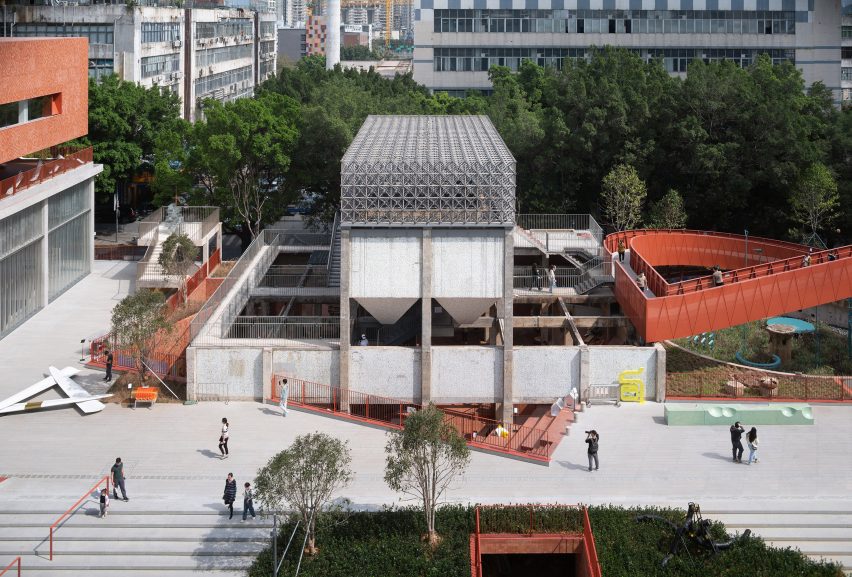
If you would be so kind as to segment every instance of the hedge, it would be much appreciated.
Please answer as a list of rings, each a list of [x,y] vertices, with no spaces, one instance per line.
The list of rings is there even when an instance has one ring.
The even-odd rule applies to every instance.
[[[475,526],[473,507],[449,506],[439,510],[436,526],[443,540],[433,552],[419,539],[425,528],[421,512],[413,508],[389,509],[376,512],[333,513],[325,518],[318,532],[317,542],[320,552],[316,557],[303,559],[300,573],[301,577],[470,577],[469,537]],[[668,549],[673,532],[669,526],[658,522],[636,523],[635,517],[646,512],[664,516],[679,524],[686,515],[683,510],[653,508],[633,509],[605,506],[588,508],[604,577],[664,576],[669,577],[839,577],[843,575],[839,565],[811,560],[795,550],[770,548],[760,538],[752,538],[714,556],[700,549],[691,548],[691,556],[684,551],[671,560],[664,570],[660,564]],[[269,577],[271,573],[271,552],[268,548],[260,554],[248,573],[250,577]],[[282,567],[280,575],[294,575],[303,533],[298,530],[293,544]],[[283,525],[279,538],[279,552],[283,550],[294,526],[291,522]],[[521,533],[527,525],[508,514],[503,528],[514,527]],[[713,528],[714,539],[726,539],[724,527],[717,522]],[[559,522],[551,516],[548,525],[554,529]]]

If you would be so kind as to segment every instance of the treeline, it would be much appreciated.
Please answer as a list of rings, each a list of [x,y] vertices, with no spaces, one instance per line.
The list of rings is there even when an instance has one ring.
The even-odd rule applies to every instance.
[[[647,191],[639,223],[647,225],[670,221],[693,228],[739,232],[747,228],[750,234],[800,240],[809,222],[794,199],[812,199],[816,181],[817,201],[828,200],[817,227],[829,245],[849,238],[852,227],[852,111],[835,109],[830,92],[819,83],[806,90],[801,74],[791,64],[774,65],[765,57],[746,70],[729,63],[691,63],[688,78],[670,77],[659,62],[646,62],[624,50],[605,49],[586,60],[567,61],[561,72],[526,62],[516,75],[503,68],[492,68],[493,93],[461,99],[430,93],[407,76],[386,80],[374,72],[325,70],[323,58],[308,58],[263,84],[255,98],[205,105],[205,120],[191,126],[178,120],[173,96],[152,91],[151,99],[167,99],[165,104],[116,105],[125,83],[92,84],[91,90],[111,93],[91,98],[90,135],[105,162],[113,160],[108,151],[139,152],[119,141],[145,142],[143,153],[156,167],[154,186],[163,202],[181,192],[198,201],[225,207],[226,224],[249,239],[262,226],[279,218],[287,205],[306,197],[316,204],[319,218],[330,219],[340,200],[340,158],[368,114],[488,114],[516,158],[518,209],[522,212],[590,212],[602,218],[606,211],[600,200],[604,178],[616,168],[634,171]],[[123,128],[112,141],[101,121]],[[128,163],[123,162],[108,174],[114,180]],[[687,220],[669,213],[682,206]]]

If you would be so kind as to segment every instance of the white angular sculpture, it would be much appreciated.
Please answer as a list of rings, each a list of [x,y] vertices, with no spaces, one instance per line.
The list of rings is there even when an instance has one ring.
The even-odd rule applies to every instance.
[[[112,396],[111,394],[91,395],[69,377],[79,372],[75,367],[66,367],[60,371],[53,366],[49,367],[50,376],[0,402],[0,414],[4,414],[70,405],[77,405],[80,410],[87,414],[98,412],[104,409],[105,405],[99,400]],[[27,402],[25,401],[53,387],[57,386],[70,398]]]

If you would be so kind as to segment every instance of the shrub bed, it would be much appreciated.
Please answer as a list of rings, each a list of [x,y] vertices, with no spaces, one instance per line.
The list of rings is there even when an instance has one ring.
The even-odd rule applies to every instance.
[[[319,553],[315,558],[303,558],[300,575],[306,577],[468,577],[471,573],[469,539],[475,525],[474,508],[451,506],[439,510],[436,526],[443,539],[433,552],[420,538],[425,529],[421,512],[412,508],[365,512],[335,513],[324,520],[318,534]],[[770,548],[759,538],[753,538],[715,556],[694,547],[671,560],[666,569],[661,568],[661,563],[668,550],[673,533],[669,526],[656,522],[636,523],[635,516],[645,513],[656,513],[678,524],[686,517],[682,509],[628,509],[607,506],[588,508],[604,577],[662,576],[671,577],[745,576],[754,577],[842,577],[839,565],[812,561],[796,550]],[[294,575],[304,534],[298,531],[279,575]],[[268,549],[262,552],[249,570],[249,577],[267,577],[271,575],[272,552]],[[279,552],[283,550],[294,526],[292,522],[282,527],[279,537]],[[514,527],[517,532],[524,532],[527,525],[509,515],[502,529]],[[727,539],[724,527],[718,523],[713,526],[714,539]],[[558,529],[558,517],[551,517],[548,526],[553,530]],[[568,519],[572,526],[576,524],[573,516],[559,518]]]

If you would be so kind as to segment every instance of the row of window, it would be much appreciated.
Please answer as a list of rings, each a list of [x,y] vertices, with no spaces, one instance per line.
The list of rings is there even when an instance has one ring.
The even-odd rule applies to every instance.
[[[842,38],[847,39],[848,39],[852,38],[852,26],[842,26]]]
[[[90,44],[113,44],[114,40],[113,32],[114,28],[112,24],[72,24],[50,23],[20,23],[14,25],[14,35],[22,37],[41,37],[45,36],[66,37],[87,37]]]
[[[633,34],[655,33],[678,34],[795,34],[795,12],[732,12],[745,16],[741,18],[730,18],[731,12],[709,11],[666,11],[516,10],[442,10],[434,10],[434,33],[474,32],[493,33],[606,33]]]
[[[492,66],[505,66],[514,71],[518,70],[522,62],[528,60],[544,67],[562,68],[564,59],[587,59],[591,53],[591,49],[581,48],[493,48],[434,48],[434,70],[442,72],[465,71],[463,72],[486,71]],[[730,60],[742,67],[750,66],[759,54],[768,54],[775,65],[787,60],[795,62],[795,51],[786,49],[697,49],[687,48],[669,49],[631,49],[646,60],[658,59],[662,61],[668,72],[686,72],[689,62],[697,59],[708,63],[713,61]]]
[[[275,72],[275,63],[271,60],[259,62],[259,75],[261,79],[264,79]]]
[[[102,78],[114,73],[114,61],[111,59],[94,59],[90,58],[89,61],[88,72],[88,76],[98,81]]]
[[[842,69],[841,67],[841,80],[844,81],[852,81],[852,68],[847,67],[843,67]]]
[[[200,98],[204,97],[215,90],[226,87],[232,84],[246,80],[252,79],[252,65],[200,78],[195,81],[195,89],[196,97]]]
[[[200,50],[196,51],[195,56],[196,66],[207,66],[223,62],[252,57],[252,50],[253,46],[250,44],[243,44]]]
[[[260,36],[274,36],[276,23],[274,22],[259,22],[260,30]]]
[[[141,24],[141,43],[171,42],[181,39],[180,32],[180,22],[149,22]]]
[[[270,54],[275,52],[275,40],[269,40],[267,41],[262,41],[260,44],[260,54]]]
[[[47,95],[26,100],[0,104],[0,128],[14,125],[20,122],[27,122],[59,113],[58,110],[54,110],[54,101],[58,95]]]
[[[247,19],[233,19],[216,22],[195,22],[195,33],[197,39],[236,36],[243,35],[252,36],[253,32],[253,23]]]
[[[148,78],[167,73],[176,72],[180,70],[180,53],[162,55],[141,58],[141,74],[142,78]]]

